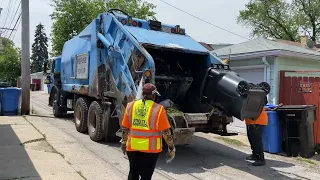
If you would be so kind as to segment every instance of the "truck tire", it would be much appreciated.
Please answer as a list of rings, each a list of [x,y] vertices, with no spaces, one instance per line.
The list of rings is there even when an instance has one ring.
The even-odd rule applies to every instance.
[[[48,100],[48,106],[53,106],[53,103],[56,91],[55,87],[53,87],[50,93]]]
[[[77,131],[81,133],[86,133],[88,130],[88,121],[87,123],[88,117],[88,109],[89,103],[85,98],[79,97],[81,98],[78,98],[75,105],[74,114],[74,121]]]
[[[61,91],[56,88],[55,87],[56,92],[53,100],[53,113],[54,117],[62,117],[67,113],[67,109],[62,107],[58,104],[60,104],[59,100]]]
[[[101,102],[93,101],[90,106],[88,112],[88,132],[91,140],[98,142],[104,139],[104,133],[105,135],[103,128],[103,114]]]
[[[120,128],[119,121],[117,118],[112,118],[111,115],[110,107],[104,112],[103,117],[105,121],[105,141],[108,142],[119,142],[121,138],[117,136],[116,137],[116,133],[119,129]]]
[[[53,107],[53,105],[57,91],[58,91],[58,88],[55,86],[54,85],[51,89],[49,97],[49,101],[48,105]]]

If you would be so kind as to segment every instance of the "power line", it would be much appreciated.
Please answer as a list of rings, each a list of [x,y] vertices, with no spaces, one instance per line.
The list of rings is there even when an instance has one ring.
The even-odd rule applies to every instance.
[[[163,0],[159,0],[162,2],[180,11],[193,17],[210,25],[222,30],[232,34],[238,36],[247,40],[251,40],[250,39],[241,35],[240,35],[228,30],[214,24],[196,16],[181,9]]]
[[[9,14],[10,10],[9,12],[10,8],[11,10],[12,0],[10,0],[9,3],[8,7],[9,6],[8,8],[7,8],[5,21],[2,27],[5,27],[8,19],[9,18]],[[6,31],[2,32],[3,33]]]
[[[15,12],[16,13],[12,13],[13,17],[12,18],[8,24],[9,29],[10,28],[15,20],[17,14],[20,6],[20,4],[19,0],[16,0],[14,4],[11,9],[12,9],[11,12],[14,12],[15,7],[16,9]],[[19,1],[18,7],[16,8],[17,1],[18,3]],[[9,31],[7,31],[2,32],[5,33]],[[7,39],[9,37],[7,33]],[[10,18],[8,15],[8,20]],[[11,33],[12,35],[12,32]]]
[[[22,17],[20,16],[18,17],[19,20],[19,22],[18,22],[18,27],[17,27],[17,30],[20,26],[21,25],[21,18],[19,18],[19,17]],[[15,36],[16,35],[17,31],[14,32],[14,34],[13,33],[12,40],[14,40]],[[21,41],[19,41],[21,45]],[[21,15],[21,14],[20,14]]]
[[[162,2],[182,12],[191,16],[208,24],[220,29],[230,33],[234,35],[238,36],[247,40],[252,40],[248,38],[241,35],[235,33],[223,28],[213,24],[203,19],[196,16],[181,9],[163,0],[159,0]],[[259,44],[267,48],[268,49],[270,49],[270,47],[269,47],[265,44],[261,42],[256,42]]]
[[[21,16],[21,12],[13,28],[14,29],[15,29],[17,25],[19,20],[20,20]],[[12,30],[8,38],[10,39],[11,36],[13,32]]]
[[[19,10],[21,3],[20,1],[18,6],[19,7],[17,7],[14,15],[9,26],[8,27],[10,28],[15,19],[16,16]],[[16,3],[14,6],[15,8]],[[16,2],[17,2],[17,1],[16,0]],[[14,29],[14,28],[13,27],[13,29]],[[12,35],[12,32],[11,33]]]

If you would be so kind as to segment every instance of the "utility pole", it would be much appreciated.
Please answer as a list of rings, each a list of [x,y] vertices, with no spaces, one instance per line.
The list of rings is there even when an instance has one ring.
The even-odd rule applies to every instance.
[[[21,0],[21,7],[22,29],[21,33],[22,41],[21,48],[22,46],[22,50],[21,71],[21,82],[22,94],[21,109],[21,113],[27,115],[30,113],[30,61],[30,27],[29,20],[30,22],[29,15],[29,0]]]

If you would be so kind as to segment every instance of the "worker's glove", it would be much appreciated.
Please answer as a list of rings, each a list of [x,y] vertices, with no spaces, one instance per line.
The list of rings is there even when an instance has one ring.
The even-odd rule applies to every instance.
[[[121,145],[121,149],[124,155],[126,154],[126,143],[123,139],[123,137],[120,141]]]
[[[124,155],[126,154],[126,144],[125,143],[121,143],[121,149]]]
[[[172,147],[168,147],[168,151],[167,154],[168,160],[167,158],[166,163],[170,163],[175,157],[176,148],[174,146]]]

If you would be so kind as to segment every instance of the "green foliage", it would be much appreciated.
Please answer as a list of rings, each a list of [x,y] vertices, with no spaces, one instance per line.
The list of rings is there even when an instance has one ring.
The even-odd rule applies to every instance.
[[[46,35],[44,30],[44,26],[40,23],[40,24],[36,26],[35,34],[34,37],[35,37],[34,42],[32,45],[32,50],[31,61],[32,59],[31,67],[31,71],[32,73],[39,72],[46,72],[48,68],[47,66],[48,62],[48,49],[47,51],[48,45],[48,39]]]
[[[14,43],[10,40],[6,38],[1,38],[2,43],[4,48],[0,54],[0,81],[2,81],[10,83],[15,86],[17,78],[20,76],[21,72],[21,61],[20,50],[16,48],[15,49]]]
[[[293,0],[293,4],[295,9],[297,12],[295,18],[296,18],[296,22],[300,25],[303,30],[305,30],[311,39],[311,40],[315,42],[319,40],[320,34],[320,7],[320,1],[318,0]]]
[[[303,30],[308,33],[306,34],[314,41],[318,40],[320,28],[320,1],[318,0],[310,1],[312,0],[294,0],[290,2],[283,0],[251,0],[246,6],[245,10],[241,10],[237,20],[241,24],[248,27],[252,28],[252,36],[262,36],[288,40],[295,41],[299,41],[299,30]]]
[[[103,2],[103,0],[53,0],[54,11],[51,17],[53,21],[52,32],[52,43],[53,55],[61,55],[64,43],[71,38],[79,33],[89,24],[101,13],[106,12],[107,10],[115,8],[120,9],[132,16],[144,19],[154,19],[155,13],[151,10],[155,8],[153,4],[140,0],[110,0],[106,3]]]

